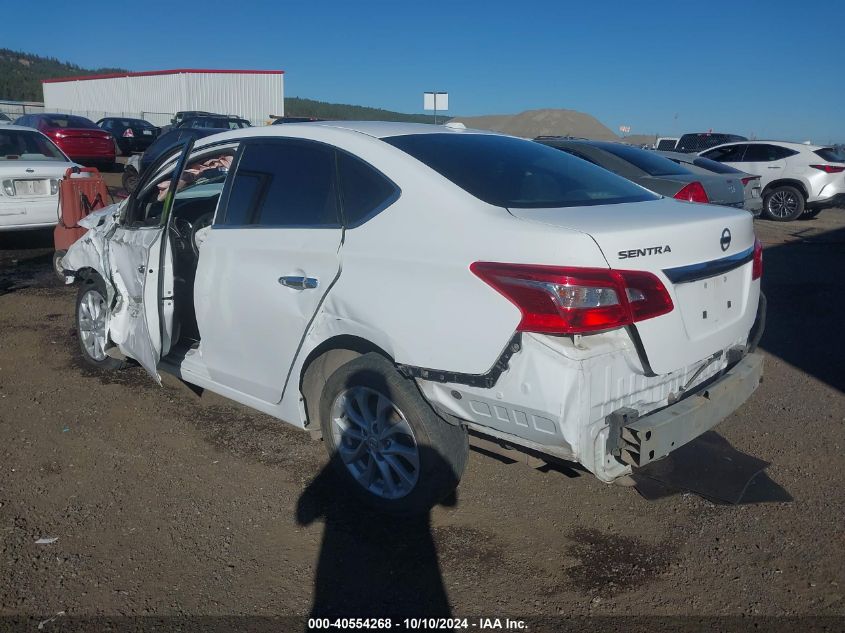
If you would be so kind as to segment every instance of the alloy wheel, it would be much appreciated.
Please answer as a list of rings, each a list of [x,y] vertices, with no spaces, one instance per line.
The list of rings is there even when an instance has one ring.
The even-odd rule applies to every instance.
[[[89,289],[83,296],[79,303],[78,314],[79,333],[86,351],[91,358],[96,361],[105,360],[106,356],[105,350],[106,344],[106,300],[97,289]]]
[[[339,457],[356,482],[369,492],[383,499],[399,499],[410,493],[418,483],[420,464],[419,448],[414,432],[406,417],[391,399],[375,390],[361,386],[354,386],[340,393],[333,403],[331,416],[333,440]]]
[[[780,218],[785,218],[794,214],[799,207],[799,201],[795,194],[789,191],[781,190],[771,194],[768,203],[768,210],[771,215]]]

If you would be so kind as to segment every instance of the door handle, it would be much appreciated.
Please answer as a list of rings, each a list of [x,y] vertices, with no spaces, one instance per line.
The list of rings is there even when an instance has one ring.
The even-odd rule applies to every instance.
[[[768,169],[779,169],[782,167],[778,166],[768,166]]]
[[[316,289],[318,286],[318,279],[314,278],[299,276],[283,276],[278,279],[278,283],[286,287],[299,290],[310,289]]]

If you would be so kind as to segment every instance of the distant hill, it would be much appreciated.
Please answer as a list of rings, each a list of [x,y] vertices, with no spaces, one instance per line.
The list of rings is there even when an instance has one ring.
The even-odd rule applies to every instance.
[[[434,119],[432,115],[402,113],[376,108],[361,106],[323,102],[299,97],[285,98],[285,116],[298,116],[332,120],[378,120],[404,122],[433,123]]]
[[[460,122],[468,127],[491,130],[526,138],[548,135],[569,136],[580,137],[597,140],[620,140],[615,133],[589,114],[565,109],[542,109],[527,111],[513,115],[491,115],[471,117],[455,117],[451,121]]]
[[[93,74],[125,72],[124,70],[116,68],[85,69],[73,64],[62,62],[54,58],[48,58],[4,48],[0,48],[0,99],[18,101],[43,101],[43,93],[41,83],[42,79]]]

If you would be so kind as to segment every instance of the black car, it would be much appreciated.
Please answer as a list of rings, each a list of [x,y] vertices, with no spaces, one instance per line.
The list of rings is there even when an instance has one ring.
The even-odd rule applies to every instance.
[[[173,129],[200,128],[204,128],[225,129],[229,130],[246,128],[251,126],[250,122],[239,117],[227,115],[205,115],[183,119],[181,123],[175,125]]]
[[[142,119],[118,117],[108,117],[98,120],[96,125],[112,134],[122,155],[126,155],[136,152],[143,152],[152,144],[159,135],[161,129]]]
[[[673,150],[673,151],[687,153],[698,153],[722,144],[732,142],[745,141],[749,139],[739,135],[710,132],[702,133],[689,133],[681,136]]]
[[[181,141],[190,138],[194,140],[222,132],[229,131],[229,128],[177,128],[161,134],[148,148],[141,157],[137,165],[132,163],[133,158],[124,168],[122,180],[123,187],[128,193],[132,193],[137,185],[141,174],[161,155]]]

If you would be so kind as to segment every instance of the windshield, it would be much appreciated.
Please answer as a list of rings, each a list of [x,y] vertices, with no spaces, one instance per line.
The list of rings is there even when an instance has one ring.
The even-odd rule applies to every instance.
[[[738,174],[743,172],[727,165],[711,159],[702,157],[696,157],[693,161],[694,165],[712,172],[720,174]]]
[[[654,200],[658,197],[633,183],[579,158],[553,148],[530,141],[498,135],[436,133],[389,137],[382,140],[402,150],[436,171],[472,195],[492,205],[509,208],[537,208],[582,206]]]
[[[689,175],[691,171],[662,156],[649,151],[616,143],[602,143],[597,145],[601,149],[626,161],[652,176]]]
[[[98,128],[95,124],[87,118],[69,115],[70,116],[46,116],[44,118],[48,125],[52,127],[67,128]]]
[[[40,133],[17,130],[5,130],[0,127],[0,160],[56,161],[63,161],[67,160],[60,150],[50,140]]]

